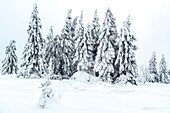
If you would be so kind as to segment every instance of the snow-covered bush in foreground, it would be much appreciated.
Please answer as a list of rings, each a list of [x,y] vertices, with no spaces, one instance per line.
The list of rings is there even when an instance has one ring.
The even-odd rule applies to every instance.
[[[40,107],[45,108],[45,106],[48,100],[52,98],[54,95],[54,90],[50,87],[51,83],[49,80],[44,83],[41,83],[41,87],[39,88],[42,88],[42,93],[40,97],[39,102]]]
[[[97,82],[100,80],[98,78],[89,74],[84,71],[77,71],[79,72],[75,72],[71,78],[72,79],[78,81],[87,83],[88,82],[95,83],[93,82]]]

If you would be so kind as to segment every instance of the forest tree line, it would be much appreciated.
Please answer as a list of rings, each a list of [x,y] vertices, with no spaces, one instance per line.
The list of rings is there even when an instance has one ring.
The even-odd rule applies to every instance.
[[[74,18],[71,15],[72,9],[68,10],[67,16],[65,19],[65,24],[61,31],[62,32],[54,37],[52,26],[50,29],[46,39],[43,38],[41,33],[42,27],[41,20],[38,16],[37,6],[35,3],[31,16],[28,29],[27,31],[28,35],[28,39],[23,51],[22,58],[22,62],[20,66],[18,66],[17,61],[18,61],[17,56],[15,53],[16,50],[15,41],[11,41],[9,45],[6,49],[6,56],[2,63],[2,74],[17,74],[17,77],[28,78],[42,78],[48,76],[52,78],[55,74],[61,79],[69,79],[75,72],[80,71],[84,71],[94,76],[99,77],[102,81],[112,83],[117,83],[121,82],[125,83],[129,82],[136,85],[136,81],[139,77],[137,65],[135,55],[136,57],[135,51],[137,50],[137,46],[135,44],[136,39],[132,33],[131,35],[130,28],[131,24],[129,15],[125,20],[119,34],[116,25],[116,20],[109,7],[106,12],[102,27],[99,23],[99,18],[97,14],[97,10],[95,10],[93,20],[87,26],[87,28],[84,28],[83,17],[83,10],[78,18],[78,16]],[[160,70],[161,71],[157,72],[156,65],[156,54],[153,54],[148,67],[148,73],[145,81],[151,82],[155,82],[168,83],[170,82],[165,59],[163,55],[160,64]]]

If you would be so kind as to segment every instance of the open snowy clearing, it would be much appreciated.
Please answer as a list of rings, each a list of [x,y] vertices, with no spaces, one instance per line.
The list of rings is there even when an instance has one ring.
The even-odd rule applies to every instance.
[[[135,86],[130,84],[121,86],[117,85],[113,85],[101,82],[91,83],[85,83],[72,80],[62,80],[64,81],[55,80],[51,81],[52,83],[52,87],[55,91],[55,96],[50,100],[48,102],[45,109],[40,108],[38,103],[41,92],[41,88],[40,90],[41,83],[47,81],[44,79],[37,79],[39,80],[31,79],[17,79],[10,76],[0,76],[0,113],[170,113],[170,85],[165,84],[151,83],[147,83],[144,85]]]

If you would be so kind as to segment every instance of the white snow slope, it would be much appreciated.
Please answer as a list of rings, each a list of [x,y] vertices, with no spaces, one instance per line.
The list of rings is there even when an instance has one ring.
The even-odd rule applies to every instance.
[[[0,113],[170,113],[170,85],[165,84],[151,83],[147,83],[144,85],[135,86],[130,84],[121,86],[117,85],[113,85],[101,82],[91,83],[86,83],[80,82],[73,80],[62,80],[64,81],[55,80],[51,81],[52,83],[52,87],[55,91],[55,95],[52,100],[47,103],[46,108],[42,109],[38,104],[39,97],[41,93],[41,89],[39,88],[41,83],[47,81],[44,79],[37,79],[39,80],[31,79],[17,79],[11,75],[7,76],[0,76]]]

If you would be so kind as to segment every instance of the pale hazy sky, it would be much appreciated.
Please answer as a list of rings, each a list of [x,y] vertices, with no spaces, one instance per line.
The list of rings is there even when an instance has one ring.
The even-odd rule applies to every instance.
[[[86,27],[87,23],[92,21],[93,16],[95,9],[98,9],[98,14],[101,27],[102,25],[104,16],[107,9],[109,6],[116,19],[116,24],[119,31],[123,21],[130,13],[131,17],[131,33],[138,39],[137,43],[138,49],[136,53],[136,58],[139,65],[144,64],[148,64],[150,58],[153,51],[155,50],[157,54],[157,62],[159,63],[161,56],[161,54],[165,54],[165,57],[169,67],[170,68],[170,36],[169,37],[170,31],[170,0],[82,0],[23,0],[0,0],[0,57],[0,61],[4,60],[5,54],[5,49],[8,44],[10,40],[15,40],[17,48],[17,54],[19,57],[19,61],[21,58],[21,56],[28,38],[27,30],[30,19],[31,13],[33,9],[33,4],[37,3],[38,6],[39,16],[41,18],[43,38],[45,38],[48,33],[50,26],[54,26],[54,33],[55,35],[59,34],[64,25],[65,17],[66,19],[68,9],[72,9],[72,16],[74,17],[80,15],[81,10],[85,11],[84,12],[84,23]]]

